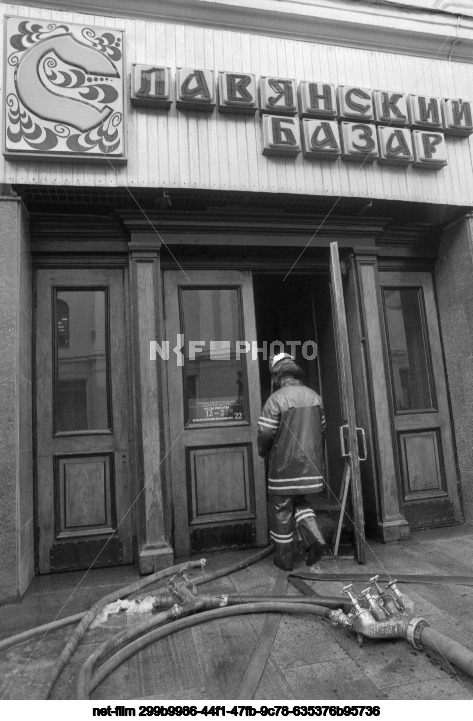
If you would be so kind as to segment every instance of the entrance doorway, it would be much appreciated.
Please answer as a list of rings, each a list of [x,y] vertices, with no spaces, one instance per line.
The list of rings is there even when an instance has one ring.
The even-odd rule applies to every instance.
[[[272,390],[267,357],[260,350],[274,341],[300,341],[295,358],[304,370],[307,384],[322,395],[327,421],[325,465],[326,490],[311,499],[315,509],[323,510],[332,529],[339,516],[339,502],[344,466],[340,451],[340,426],[343,425],[328,273],[309,276],[295,276],[283,282],[283,276],[256,274],[231,270],[216,271],[164,271],[166,337],[173,347],[175,339],[183,354],[180,360],[171,353],[166,365],[169,403],[169,452],[173,506],[173,542],[177,556],[209,550],[264,545],[267,541],[265,466],[256,449],[257,423],[261,408]],[[318,346],[317,356],[313,358],[313,344],[306,359],[301,346],[308,341]],[[256,348],[239,355],[235,351],[238,340]]]
[[[327,422],[324,473],[326,484],[322,493],[314,495],[309,499],[314,510],[322,512],[321,518],[326,526],[326,532],[330,534],[339,515],[339,500],[344,464],[341,454],[339,429],[342,424],[341,417],[340,392],[334,335],[333,314],[330,293],[330,279],[328,272],[315,275],[295,275],[289,276],[270,274],[254,274],[255,311],[258,343],[261,347],[265,341],[269,351],[271,344],[279,341],[284,345],[279,349],[293,354],[304,375],[304,383],[321,395]],[[268,361],[260,355],[259,364],[261,387],[261,404],[265,403],[271,392],[271,378]],[[317,354],[313,357],[313,344],[316,344]],[[344,541],[349,540],[344,532]]]

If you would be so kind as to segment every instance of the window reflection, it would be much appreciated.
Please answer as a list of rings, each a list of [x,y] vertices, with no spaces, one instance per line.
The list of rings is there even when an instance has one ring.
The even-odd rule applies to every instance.
[[[197,423],[225,423],[230,421],[247,420],[245,381],[242,357],[237,359],[236,342],[242,337],[239,301],[239,292],[237,288],[181,289],[181,323],[186,343],[185,352],[184,375],[185,408],[186,422]]]
[[[76,289],[72,290],[57,290],[55,307],[56,319],[55,325],[56,369],[56,406],[55,411],[56,431],[61,432],[99,430],[106,430],[110,428],[108,393],[107,332],[106,314],[107,310],[106,290]]]
[[[382,288],[388,339],[391,374],[396,412],[433,409],[435,405],[434,391],[432,382],[430,357],[424,319],[422,288]]]

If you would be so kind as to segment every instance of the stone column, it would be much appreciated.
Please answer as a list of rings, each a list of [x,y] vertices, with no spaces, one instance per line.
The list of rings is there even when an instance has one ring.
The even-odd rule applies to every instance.
[[[469,214],[445,229],[442,238],[439,249],[439,258],[436,265],[436,287],[445,361],[452,412],[464,517],[466,522],[473,524],[473,326],[473,215]]]
[[[162,339],[161,320],[163,316],[161,307],[162,291],[160,264],[160,239],[153,233],[136,233],[132,231],[129,246],[133,349],[133,367],[136,415],[137,457],[140,481],[139,512],[140,516],[139,551],[139,566],[142,574],[152,573],[173,563],[173,549],[169,542],[170,532],[170,510],[166,503],[163,411],[165,405],[162,370],[158,360],[150,360],[150,342]]]
[[[382,303],[377,275],[377,255],[375,249],[355,249],[354,262],[357,271],[361,322],[362,342],[365,346],[364,361],[366,365],[364,376],[368,391],[364,400],[358,392],[357,404],[363,403],[365,407],[362,416],[371,421],[366,429],[369,446],[375,456],[367,471],[376,485],[373,491],[377,496],[377,520],[378,532],[384,542],[406,539],[410,536],[409,524],[402,514],[399,483],[399,472],[396,449],[396,441],[389,389],[390,384],[388,363],[382,335],[383,331]]]
[[[17,599],[24,593],[34,574],[33,458],[32,443],[32,358],[31,349],[32,327],[32,277],[27,214],[19,197],[4,194],[0,196],[0,409],[0,604]],[[3,188],[3,192],[9,192],[9,188]]]

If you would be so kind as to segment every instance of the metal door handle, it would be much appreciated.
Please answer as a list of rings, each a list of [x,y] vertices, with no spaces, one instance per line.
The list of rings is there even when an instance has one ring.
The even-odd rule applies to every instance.
[[[363,452],[364,454],[362,458],[359,454],[359,461],[365,461],[367,458],[367,451],[366,436],[365,432],[363,428],[356,428],[357,434],[361,433],[362,442],[363,448]]]
[[[343,457],[349,457],[350,453],[346,451],[346,447],[345,432],[344,434],[345,428],[348,432],[348,425],[341,425],[339,431],[340,435],[341,455]]]

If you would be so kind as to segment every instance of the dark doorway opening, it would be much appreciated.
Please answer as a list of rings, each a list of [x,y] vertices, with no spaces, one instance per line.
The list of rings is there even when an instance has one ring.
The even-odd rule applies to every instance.
[[[299,342],[295,349],[295,359],[304,372],[304,383],[321,395],[327,423],[324,476],[326,481],[326,486],[323,492],[310,497],[311,504],[330,535],[339,517],[339,498],[344,462],[341,456],[339,429],[342,424],[340,406],[340,392],[338,378],[328,268],[327,272],[310,275],[293,275],[286,278],[280,274],[253,274],[257,339],[259,348],[266,346],[269,352],[272,343],[279,340],[284,346],[284,352],[292,352],[291,343]],[[260,351],[259,363],[262,406],[271,393],[271,378],[268,361]],[[304,358],[303,344],[313,340],[317,345],[317,356],[313,359]],[[344,531],[342,538],[343,543],[351,547],[351,535]],[[349,504],[346,510],[350,515]]]

